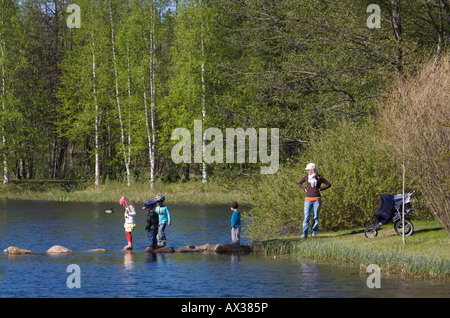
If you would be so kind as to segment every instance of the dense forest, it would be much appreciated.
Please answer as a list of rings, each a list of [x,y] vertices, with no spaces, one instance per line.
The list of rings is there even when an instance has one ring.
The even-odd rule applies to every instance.
[[[158,178],[187,180],[200,177],[205,183],[210,178],[253,176],[258,180],[262,160],[250,156],[250,141],[246,145],[249,155],[244,159],[209,163],[202,159],[180,162],[172,160],[174,146],[180,141],[171,135],[176,128],[185,128],[194,135],[194,123],[200,121],[202,129],[213,128],[223,133],[224,143],[226,128],[261,129],[279,129],[279,171],[294,163],[305,165],[306,155],[311,150],[334,153],[334,163],[342,156],[358,157],[346,147],[338,151],[324,145],[337,145],[350,133],[369,135],[359,147],[372,170],[365,178],[377,177],[381,156],[374,151],[379,142],[373,121],[377,121],[380,103],[385,102],[393,85],[403,88],[403,82],[416,74],[420,63],[443,56],[450,42],[450,0],[345,0],[341,1],[321,0],[174,0],[73,0],[0,0],[1,143],[0,150],[4,184],[11,179],[85,179],[97,184],[109,179],[129,183],[135,180],[150,182],[151,187]],[[394,154],[382,167],[399,171]],[[203,150],[208,146],[209,138],[200,138],[192,150],[200,143]],[[327,174],[338,178],[333,166],[329,166]],[[399,183],[389,183],[392,191]],[[326,135],[336,139],[323,140]],[[359,139],[351,137],[356,146]]]
[[[204,170],[199,164],[175,165],[170,161],[171,133],[176,127],[193,128],[194,119],[202,119],[204,127],[280,128],[280,161],[295,158],[309,142],[309,137],[322,127],[331,127],[344,119],[358,121],[371,115],[375,99],[384,91],[386,79],[420,58],[439,53],[448,44],[449,1],[228,1],[222,0],[168,1],[134,0],[22,1],[2,0],[0,13],[2,157],[5,182],[9,178],[88,178],[93,180],[172,175],[187,175]],[[206,166],[205,174],[213,174],[214,170],[235,169],[238,173],[253,168],[248,164]],[[378,28],[370,25],[370,15],[377,11],[366,10],[371,3],[379,3],[380,15]]]

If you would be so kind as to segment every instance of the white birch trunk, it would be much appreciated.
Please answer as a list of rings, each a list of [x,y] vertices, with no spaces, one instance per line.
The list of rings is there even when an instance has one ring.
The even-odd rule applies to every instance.
[[[143,75],[142,80],[142,86],[143,92],[144,106],[145,116],[146,128],[148,143],[148,147],[150,164],[151,166],[152,158],[152,141],[150,129],[150,124],[148,118],[148,113],[147,96],[145,86],[145,78]],[[150,166],[150,179],[151,183],[150,186],[152,190],[154,186],[152,181],[153,172]]]
[[[95,45],[94,28],[93,26],[91,35],[92,41],[92,65],[93,87],[93,92],[95,112],[95,136],[94,140],[95,156],[95,185],[98,186],[100,177],[99,158],[99,112],[97,100],[96,81],[96,73],[95,50]]]
[[[2,75],[2,108],[4,114],[6,111],[6,82],[5,59],[5,44],[2,36],[0,40],[0,47],[2,62],[2,71],[1,69]],[[4,116],[2,116],[2,136],[3,158],[3,166],[4,164],[3,173],[4,171],[3,178],[3,183],[5,184],[9,183],[9,176],[7,160],[6,147],[6,134],[4,124]],[[2,21],[2,27],[3,25],[3,19]]]
[[[204,122],[206,118],[206,94],[205,73],[205,57],[204,50],[203,29],[203,24],[202,27],[202,34],[201,45],[202,59],[201,72],[202,94],[202,122]],[[207,170],[207,166],[205,162],[203,160],[202,165],[202,182],[205,183],[207,182],[208,178]],[[205,154],[206,142],[204,138],[202,138],[202,153]]]
[[[151,18],[150,33],[150,51],[149,68],[150,72],[149,76],[150,84],[150,111],[151,133],[149,127],[147,105],[146,108],[146,116],[147,132],[149,147],[150,175],[150,188],[154,189],[155,160],[155,145],[156,141],[155,120],[155,107],[156,103],[155,98],[155,66],[156,62],[155,45],[155,21],[156,15],[154,2],[152,0],[150,11]]]
[[[127,78],[128,98],[129,102],[128,117],[128,132],[127,136],[128,140],[128,166],[130,166],[131,158],[131,106],[132,108],[131,101],[131,87],[130,68],[131,70],[129,55],[129,45],[127,40],[127,72],[128,76]],[[128,186],[130,183],[129,178],[130,180],[129,172],[127,171]]]
[[[121,134],[122,148],[127,177],[127,185],[130,186],[130,162],[126,152],[125,137],[124,127],[123,123],[120,103],[119,90],[118,75],[116,57],[115,41],[114,34],[114,27],[111,1],[109,1],[110,18],[111,30],[111,40],[112,46],[113,62],[115,78],[115,87],[116,101],[118,112],[120,126]]]

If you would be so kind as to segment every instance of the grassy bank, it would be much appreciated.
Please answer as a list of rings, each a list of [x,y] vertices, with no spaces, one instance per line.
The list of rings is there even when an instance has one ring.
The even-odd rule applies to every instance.
[[[19,181],[12,181],[8,184],[4,184],[0,185],[0,198],[5,199],[40,200],[58,201],[67,202],[71,201],[92,202],[117,202],[122,195],[127,195],[133,202],[143,202],[147,200],[152,199],[158,194],[164,194],[169,202],[176,203],[181,202],[194,203],[227,203],[235,200],[243,203],[247,200],[245,194],[237,190],[230,190],[214,182],[209,182],[204,184],[199,180],[194,180],[187,182],[174,182],[168,183],[156,182],[154,189],[150,190],[150,183],[133,182],[130,186],[119,182],[109,182],[96,186],[89,182],[63,181],[52,181],[23,180]]]
[[[415,231],[411,236],[406,237],[406,245],[402,244],[402,238],[396,234],[393,228],[393,224],[384,225],[375,239],[364,238],[364,228],[351,230],[341,231],[337,233],[322,233],[314,238],[301,239],[294,236],[271,239],[263,242],[264,252],[269,255],[291,254],[310,259],[327,262],[359,264],[361,270],[365,272],[367,265],[374,264],[380,266],[382,273],[396,274],[404,278],[413,277],[424,279],[450,280],[450,238],[447,232],[435,220],[413,220]]]

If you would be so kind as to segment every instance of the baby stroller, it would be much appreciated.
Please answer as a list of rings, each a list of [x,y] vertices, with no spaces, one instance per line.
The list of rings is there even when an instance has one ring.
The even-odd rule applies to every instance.
[[[394,228],[397,234],[400,235],[404,234],[406,236],[413,234],[414,228],[412,222],[410,221],[411,215],[409,214],[412,210],[411,203],[410,204],[411,196],[417,191],[414,189],[405,195],[405,215],[404,228],[403,230],[402,213],[402,194],[392,195],[387,195],[381,194],[381,205],[375,216],[379,222],[378,224],[370,226],[366,228],[364,233],[367,238],[375,238],[381,225],[386,224],[392,221],[394,224]]]

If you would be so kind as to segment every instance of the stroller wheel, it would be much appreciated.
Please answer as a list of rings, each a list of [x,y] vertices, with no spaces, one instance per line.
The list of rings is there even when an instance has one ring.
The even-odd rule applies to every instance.
[[[405,226],[404,230],[405,232],[405,236],[408,236],[412,234],[414,230],[414,227],[411,221],[406,219],[405,220]],[[394,226],[395,230],[398,235],[403,235],[403,225],[401,220],[400,220],[396,222]]]
[[[367,238],[374,238],[376,237],[378,233],[377,228],[379,227],[372,225],[365,229],[364,233]]]

